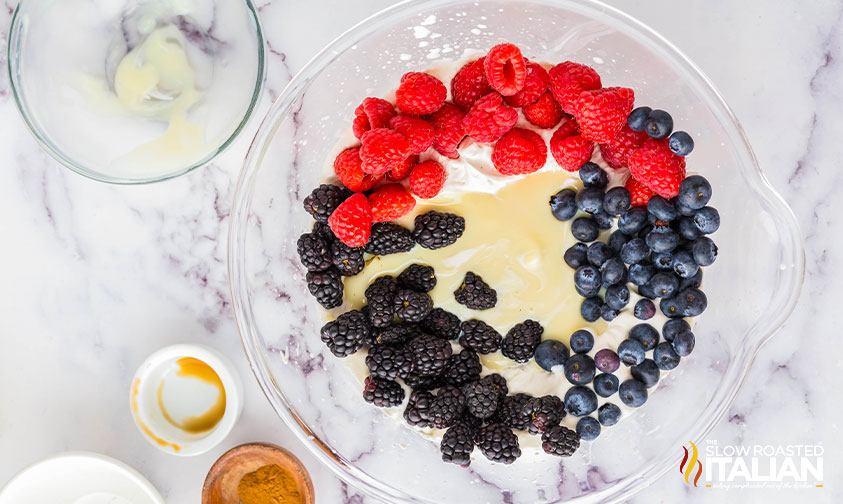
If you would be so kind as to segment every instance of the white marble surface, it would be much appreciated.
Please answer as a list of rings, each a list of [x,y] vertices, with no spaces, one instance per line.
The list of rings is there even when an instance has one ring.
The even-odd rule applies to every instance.
[[[122,459],[146,474],[171,503],[197,502],[205,471],[224,450],[241,442],[263,440],[286,445],[303,459],[313,475],[320,503],[371,503],[318,465],[274,414],[252,378],[234,326],[226,279],[225,240],[233,183],[258,120],[289,79],[320,48],[353,23],[389,4],[390,0],[310,2],[258,0],[271,51],[266,92],[256,118],[238,142],[214,164],[175,181],[144,187],[115,187],[92,182],[62,168],[37,147],[16,112],[5,73],[0,74],[0,210],[5,217],[0,292],[0,484],[27,464],[59,450],[94,450]],[[825,448],[825,488],[802,490],[730,490],[728,494],[689,488],[674,474],[667,475],[633,502],[782,502],[797,499],[809,502],[830,502],[843,494],[840,392],[843,344],[831,315],[839,311],[843,227],[836,213],[843,210],[835,195],[841,186],[843,112],[843,2],[690,0],[679,3],[666,0],[612,0],[614,4],[654,27],[694,59],[718,86],[741,119],[769,180],[793,206],[806,237],[808,273],[802,300],[782,331],[762,350],[734,405],[709,438],[725,443],[822,443]],[[246,404],[241,421],[223,445],[200,457],[178,458],[157,451],[138,435],[129,415],[127,391],[133,370],[155,349],[174,342],[203,342],[233,355],[246,384]],[[5,42],[14,1],[0,2],[0,62],[5,68]]]

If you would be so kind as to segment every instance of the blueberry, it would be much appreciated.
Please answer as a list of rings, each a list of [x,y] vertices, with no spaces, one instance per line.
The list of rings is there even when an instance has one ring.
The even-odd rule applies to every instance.
[[[632,339],[626,339],[619,344],[617,353],[621,362],[628,366],[640,364],[645,359],[645,350],[642,344],[638,340]]]
[[[666,341],[656,346],[653,353],[653,359],[659,369],[667,371],[673,369],[678,366],[681,358],[675,351],[671,343]]]
[[[613,251],[617,254],[621,252],[623,245],[631,240],[632,238],[618,230],[616,230],[609,236],[608,244]]]
[[[670,150],[675,154],[679,156],[686,156],[690,154],[694,147],[694,142],[691,136],[687,133],[683,131],[676,131],[670,135],[668,143]]]
[[[652,263],[655,268],[659,270],[666,271],[672,271],[673,267],[673,255],[668,252],[666,253],[658,253],[652,255]]]
[[[601,317],[601,310],[604,302],[597,296],[593,296],[583,300],[580,311],[583,319],[589,322],[593,322],[597,320]]]
[[[603,207],[605,212],[611,215],[618,216],[628,211],[631,205],[631,196],[628,190],[624,187],[614,187],[606,192],[603,203]]]
[[[602,284],[605,286],[609,286],[614,285],[622,281],[626,270],[624,265],[620,258],[615,257],[611,257],[603,263],[600,268],[600,272],[602,279]]]
[[[550,197],[549,204],[553,215],[557,220],[564,221],[570,220],[574,217],[578,210],[576,202],[576,191],[569,189],[563,189]]]
[[[605,397],[609,397],[618,391],[619,383],[619,379],[614,374],[608,373],[601,373],[594,378],[593,387],[598,396]]]
[[[652,265],[639,263],[640,264],[632,264],[629,268],[629,280],[635,285],[639,287],[648,283],[652,277],[656,272],[655,268]]]
[[[584,385],[590,383],[594,378],[596,371],[596,367],[592,358],[586,354],[576,353],[568,358],[564,366],[564,374],[570,383],[577,385]]]
[[[598,237],[599,231],[598,225],[593,219],[586,217],[579,217],[572,222],[571,231],[573,235],[578,241],[585,242],[589,242],[593,241]]]
[[[644,260],[649,256],[650,250],[644,239],[638,238],[633,238],[624,244],[621,248],[620,253],[620,257],[625,264],[636,264]]]
[[[578,242],[566,250],[563,257],[566,264],[572,268],[575,269],[588,263],[587,258],[587,250],[588,246],[586,244]]]
[[[679,221],[679,233],[681,237],[687,240],[692,241],[697,239],[701,234],[695,224],[692,218],[688,217],[682,217]]]
[[[595,221],[599,229],[606,230],[611,229],[614,223],[612,216],[604,212],[600,212],[592,215],[592,217]]]
[[[591,441],[597,438],[601,431],[601,425],[595,418],[588,416],[583,416],[578,422],[576,426],[576,431],[582,441]]]
[[[692,208],[687,206],[683,201],[677,197],[676,197],[671,200],[677,210],[680,216],[691,217],[695,214],[697,209]]]
[[[638,291],[639,295],[652,300],[658,297],[655,292],[651,285],[649,283],[638,286]]]
[[[683,319],[671,319],[665,323],[662,329],[662,333],[665,340],[671,342],[673,341],[676,335],[682,332],[691,330],[691,328],[687,321]]]
[[[719,229],[720,223],[720,218],[719,213],[714,207],[704,207],[696,212],[693,218],[694,222],[698,229],[703,234],[710,234],[715,232]]]
[[[654,303],[648,299],[639,299],[634,306],[634,315],[637,319],[644,320],[648,320],[654,316],[656,312],[656,308]]]
[[[699,288],[702,283],[702,279],[703,273],[702,269],[698,269],[697,273],[693,277],[680,279],[679,289],[680,291],[685,290],[689,288]]]
[[[570,346],[572,351],[579,354],[584,354],[589,352],[593,348],[594,342],[594,338],[591,332],[587,330],[581,329],[573,333],[570,339]]]
[[[641,364],[632,367],[630,371],[633,377],[644,384],[647,388],[651,388],[656,385],[660,377],[660,371],[655,362],[651,359],[645,359]]]
[[[651,279],[649,283],[658,297],[665,298],[672,296],[678,289],[679,285],[679,280],[672,274],[664,272],[661,272],[654,275]]]
[[[541,342],[536,348],[534,355],[537,364],[543,369],[550,372],[554,366],[564,365],[569,356],[569,350],[564,344],[558,341],[549,339]]]
[[[629,303],[630,297],[630,292],[626,285],[620,284],[616,284],[607,288],[605,295],[605,304],[615,310],[621,310]]]
[[[679,215],[677,210],[671,202],[660,196],[656,195],[651,197],[647,205],[648,212],[659,220],[666,222],[674,221]]]
[[[656,109],[651,111],[645,123],[645,130],[650,137],[654,139],[663,139],[668,137],[671,133],[673,129],[673,119],[669,113],[663,110]]]
[[[603,242],[597,241],[588,246],[587,253],[587,258],[589,263],[598,268],[603,265],[606,261],[614,255],[614,253],[610,246]]]
[[[601,308],[601,316],[605,321],[610,322],[615,319],[619,315],[619,311],[614,309],[604,303]]]
[[[591,214],[596,214],[602,212],[603,208],[604,190],[599,187],[586,187],[577,193],[576,202],[578,208],[584,212]]]
[[[694,348],[695,344],[695,338],[693,332],[689,331],[684,331],[677,334],[672,342],[673,349],[679,357],[684,357],[690,355]]]
[[[653,349],[657,344],[660,338],[659,333],[656,329],[649,324],[642,323],[633,326],[629,333],[629,339],[638,341],[646,351]]]
[[[701,209],[708,203],[712,195],[712,188],[709,182],[703,177],[699,175],[691,175],[682,181],[679,187],[679,192],[677,196],[678,201],[684,206],[693,209]]]
[[[680,239],[679,235],[677,234],[667,226],[660,226],[656,227],[646,235],[645,241],[652,251],[657,253],[670,252],[676,248],[679,245]]]
[[[579,174],[580,178],[586,187],[605,188],[608,184],[609,179],[607,173],[597,164],[591,162],[587,162],[581,166],[579,170]]]
[[[693,258],[698,265],[706,267],[714,263],[718,253],[718,249],[715,243],[708,237],[701,237],[694,241],[692,248]]]
[[[620,419],[621,415],[621,411],[619,407],[612,403],[604,403],[598,410],[598,419],[602,426],[614,426]]]
[[[641,231],[647,223],[648,217],[648,211],[643,207],[632,207],[625,213],[621,214],[618,220],[618,229],[625,234],[632,236]]]
[[[620,364],[620,361],[617,353],[610,349],[600,349],[595,355],[594,360],[597,368],[604,373],[612,373],[618,369]]]
[[[644,404],[648,397],[647,387],[641,382],[635,379],[630,379],[623,382],[619,387],[619,397],[624,404],[630,407],[638,407]]]
[[[681,278],[691,278],[696,274],[699,269],[699,267],[691,251],[685,250],[680,250],[674,254],[673,261],[673,271]]]
[[[686,308],[683,299],[677,295],[675,296],[664,298],[660,301],[659,306],[663,314],[668,317],[673,318],[683,317]]]
[[[584,297],[591,297],[596,295],[600,290],[602,283],[600,271],[595,267],[591,265],[585,265],[577,268],[574,274],[574,280],[575,288],[580,295]]]
[[[679,292],[676,297],[682,299],[684,303],[684,308],[681,314],[686,317],[692,317],[700,315],[707,307],[707,298],[701,290],[694,288],[689,288]]]
[[[632,110],[627,119],[627,123],[631,130],[636,131],[643,131],[646,127],[647,120],[652,110],[650,107],[642,106]]]
[[[575,386],[568,389],[564,397],[565,410],[570,414],[578,417],[588,415],[597,409],[597,398],[595,393],[589,388],[582,386]]]

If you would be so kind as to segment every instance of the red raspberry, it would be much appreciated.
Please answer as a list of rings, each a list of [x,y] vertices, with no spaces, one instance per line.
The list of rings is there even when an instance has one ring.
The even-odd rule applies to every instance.
[[[487,78],[492,88],[505,96],[512,96],[523,88],[527,75],[526,61],[518,47],[512,44],[500,44],[491,48],[484,61],[484,66]]]
[[[402,186],[398,184],[390,184],[380,187],[368,197],[368,203],[371,209],[372,217],[372,222],[387,222],[401,217],[409,213],[415,207],[416,201],[414,197]]]
[[[495,141],[508,131],[514,127],[518,119],[518,114],[515,109],[504,104],[500,94],[493,92],[481,98],[465,116],[462,122],[465,133],[477,142],[490,143]]]
[[[394,105],[388,101],[380,98],[372,97],[367,97],[363,101],[355,110],[355,116],[352,125],[354,136],[359,139],[367,131],[374,128],[381,128],[386,127],[391,118],[396,114]]]
[[[459,145],[466,135],[463,126],[463,119],[465,115],[456,105],[446,102],[441,109],[428,118],[434,125],[433,148],[442,155],[454,159],[459,158],[459,154],[457,150]]]
[[[577,111],[574,115],[577,119],[582,135],[588,139],[597,142],[609,142],[616,137],[618,133],[626,122],[628,116],[634,106],[634,92],[631,88],[613,87],[586,91],[580,94],[577,104]]]
[[[564,136],[571,128],[563,125],[552,136],[550,142],[550,150],[554,159],[560,167],[570,172],[578,171],[580,167],[591,159],[593,152],[594,144],[580,135]]]
[[[487,80],[484,65],[485,58],[481,58],[463,66],[456,74],[451,82],[451,91],[453,102],[463,110],[469,110],[476,101],[483,96],[493,91]]]
[[[351,147],[341,152],[334,161],[334,170],[337,175],[345,186],[352,191],[357,192],[365,191],[371,189],[380,178],[366,173],[362,170],[362,160],[360,157],[360,147]]]
[[[631,206],[646,206],[649,200],[654,194],[651,190],[631,177],[627,181],[625,185],[631,196]]]
[[[417,196],[424,199],[429,199],[435,197],[443,188],[447,175],[441,164],[433,160],[430,160],[417,164],[410,175],[409,182],[412,192]]]
[[[339,205],[329,217],[328,224],[338,239],[350,247],[359,247],[365,245],[368,241],[371,233],[372,221],[372,214],[365,195],[361,193],[356,193]]]
[[[424,119],[403,115],[399,115],[390,119],[388,125],[393,129],[404,135],[410,146],[410,154],[419,154],[425,151],[432,145],[433,139],[433,125]]]
[[[415,166],[419,161],[419,155],[410,155],[401,163],[386,174],[386,179],[393,181],[401,181],[407,178]]]
[[[511,106],[521,108],[525,107],[533,103],[537,100],[544,94],[548,87],[549,79],[547,71],[541,65],[531,62],[527,62],[527,74],[523,88],[514,95],[505,97],[505,101]]]
[[[599,144],[601,155],[608,165],[616,169],[627,167],[629,155],[636,149],[642,145],[649,135],[644,131],[637,132],[632,130],[625,124],[616,137],[611,142]]]
[[[554,127],[562,118],[564,112],[548,90],[538,100],[522,109],[525,118],[532,124],[544,129],[548,129]]]
[[[379,128],[365,132],[361,138],[362,144],[360,155],[363,161],[362,168],[364,172],[377,175],[383,174],[399,165],[409,154],[409,144],[403,135],[393,130],[386,128]]]
[[[424,115],[433,113],[441,107],[447,96],[447,90],[444,84],[437,78],[429,74],[421,72],[408,72],[402,77],[401,82],[396,92],[396,105],[401,112],[410,115]]]
[[[543,167],[547,160],[547,147],[542,137],[536,132],[521,128],[514,128],[500,138],[495,144],[492,155],[492,160],[495,167],[501,175],[512,175],[533,173]]]
[[[550,81],[549,86],[554,97],[565,112],[575,115],[577,102],[580,93],[586,90],[598,89],[602,87],[600,76],[590,67],[569,61],[566,61],[555,66],[548,71]]]
[[[674,154],[670,150],[667,139],[658,140],[647,139],[642,146],[632,152],[628,160],[629,168],[633,178],[657,194],[668,199],[675,197],[678,193],[680,183],[685,179],[685,158]]]

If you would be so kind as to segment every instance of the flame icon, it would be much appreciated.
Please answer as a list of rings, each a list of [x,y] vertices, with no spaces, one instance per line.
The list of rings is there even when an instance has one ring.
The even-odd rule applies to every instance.
[[[689,441],[689,442],[692,447],[692,451],[690,454],[690,461],[689,458],[689,450],[683,446],[684,456],[680,464],[680,473],[684,474],[685,483],[691,484],[690,478],[696,463],[696,474],[693,480],[693,485],[696,487],[702,473],[702,468],[701,463],[698,459],[698,450],[695,444]]]

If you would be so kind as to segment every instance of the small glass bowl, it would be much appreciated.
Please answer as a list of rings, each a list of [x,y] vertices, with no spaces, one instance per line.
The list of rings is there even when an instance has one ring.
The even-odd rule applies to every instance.
[[[360,23],[325,48],[290,83],[270,110],[255,138],[241,173],[232,211],[228,259],[234,309],[244,348],[259,382],[277,413],[321,461],[347,482],[387,502],[618,502],[677,468],[688,440],[699,441],[713,428],[734,399],[757,352],[789,315],[800,293],[804,272],[804,247],[793,213],[765,180],[739,123],[707,77],[671,44],[640,22],[606,5],[590,0],[426,0],[403,2]],[[307,291],[296,251],[296,237],[313,226],[300,201],[330,170],[329,154],[349,127],[354,109],[365,96],[384,96],[409,70],[423,70],[445,58],[459,59],[464,49],[486,49],[505,40],[517,44],[528,57],[547,62],[570,60],[591,64],[600,74],[604,84],[634,87],[637,102],[669,110],[682,129],[693,133],[698,143],[688,162],[689,171],[703,173],[715,188],[712,204],[722,212],[722,226],[714,237],[721,251],[716,263],[706,270],[705,287],[709,308],[696,322],[697,343],[693,354],[664,380],[645,405],[568,458],[522,457],[510,466],[490,464],[479,455],[467,470],[443,462],[437,445],[361,400],[361,386],[343,361],[332,356],[318,336],[326,315]]]
[[[22,0],[16,7],[10,28],[7,59],[13,96],[26,125],[43,148],[60,163],[80,174],[98,181],[119,184],[141,184],[162,181],[182,175],[208,163],[227,148],[237,137],[253,113],[262,90],[265,71],[265,44],[256,8],[251,0],[197,0],[126,0],[116,3],[97,0],[82,4],[44,0]],[[105,100],[114,96],[112,80],[119,58],[143,39],[126,30],[127,19],[141,8],[148,8],[157,23],[173,23],[184,36],[194,54],[206,54],[213,63],[203,86],[215,81],[220,87],[203,87],[204,99],[188,110],[187,121],[202,126],[202,145],[195,150],[169,160],[155,153],[146,152],[140,161],[124,162],[131,149],[161,137],[168,127],[166,120],[138,118],[123,110],[115,110],[114,102]],[[68,62],[69,71],[59,73],[52,71],[57,63]],[[64,15],[49,12],[56,7],[72,11]],[[237,71],[245,73],[246,77],[231,77]],[[221,13],[225,14],[227,22],[220,22]],[[126,47],[115,49],[115,41]]]

